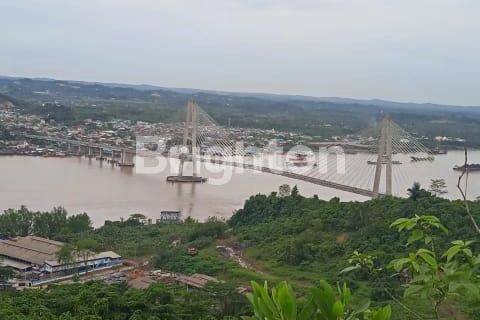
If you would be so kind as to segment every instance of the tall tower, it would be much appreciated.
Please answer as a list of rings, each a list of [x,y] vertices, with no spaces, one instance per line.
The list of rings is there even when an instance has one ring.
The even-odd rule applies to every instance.
[[[193,167],[193,176],[196,177],[197,175],[197,141],[198,119],[198,105],[192,101],[189,101],[187,105],[187,110],[185,124],[183,140],[183,146],[188,152],[180,154],[180,161],[178,175],[180,177],[184,176],[183,175],[184,162],[191,156]]]
[[[373,189],[375,196],[379,195],[380,182],[382,174],[382,170],[384,163],[386,166],[386,184],[385,195],[392,195],[392,146],[391,123],[391,118],[387,116],[383,118],[380,127],[380,133],[378,147],[378,153],[376,165],[375,175]]]

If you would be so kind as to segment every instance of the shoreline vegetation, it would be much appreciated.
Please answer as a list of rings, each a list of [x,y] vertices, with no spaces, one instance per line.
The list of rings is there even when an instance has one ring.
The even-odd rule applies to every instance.
[[[364,202],[341,202],[336,198],[326,201],[301,196],[295,188],[288,194],[253,195],[227,222],[213,217],[202,223],[189,218],[179,224],[150,224],[142,214],[133,214],[127,220],[105,222],[104,226],[94,229],[87,214],[69,215],[60,207],[48,212],[33,212],[24,207],[7,210],[0,216],[0,235],[12,237],[32,234],[70,243],[89,238],[97,250],[114,250],[126,258],[147,261],[150,268],[185,274],[201,273],[218,278],[222,283],[204,290],[187,291],[182,287],[161,283],[152,284],[147,290],[130,289],[123,284],[109,285],[99,282],[68,285],[52,285],[45,289],[16,292],[0,292],[0,319],[34,319],[32,311],[21,309],[20,302],[37,310],[43,304],[44,319],[233,319],[252,314],[256,305],[250,307],[247,299],[235,290],[240,286],[249,287],[252,280],[261,285],[266,281],[277,288],[271,298],[280,290],[302,310],[311,299],[319,299],[314,290],[330,291],[325,283],[342,288],[334,299],[352,295],[343,312],[353,312],[369,301],[369,311],[359,313],[358,319],[477,319],[480,315],[480,287],[479,283],[480,247],[479,238],[471,224],[462,201],[453,201],[437,197],[424,190],[418,190],[407,199],[385,197]],[[470,212],[480,222],[480,201],[468,201]],[[231,255],[225,254],[226,247],[245,262],[243,268]],[[268,294],[253,283],[253,296]],[[391,317],[371,318],[372,313],[387,313],[391,309]],[[195,248],[198,254],[190,255],[189,248]],[[452,272],[456,277],[447,277]],[[23,318],[13,317],[22,314]]]

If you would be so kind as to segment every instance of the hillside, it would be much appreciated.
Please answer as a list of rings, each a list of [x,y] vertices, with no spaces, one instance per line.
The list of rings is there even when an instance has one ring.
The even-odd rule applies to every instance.
[[[47,305],[52,314],[59,315],[77,301],[87,314],[100,314],[102,309],[92,309],[83,292],[95,291],[98,298],[106,294],[110,297],[106,303],[118,314],[132,314],[141,310],[143,315],[159,315],[161,302],[148,298],[151,294],[169,297],[180,295],[170,310],[214,316],[234,316],[245,312],[246,302],[233,293],[237,286],[246,286],[252,280],[276,283],[287,280],[302,297],[322,279],[334,284],[346,282],[353,291],[353,303],[357,306],[370,299],[373,306],[391,305],[394,310],[392,320],[415,319],[411,312],[425,316],[429,320],[432,313],[429,296],[416,295],[403,297],[412,271],[395,272],[391,261],[408,255],[425,246],[421,237],[409,235],[409,231],[397,232],[391,225],[395,220],[415,218],[436,219],[448,230],[448,234],[435,226],[421,229],[434,240],[436,253],[431,257],[443,265],[446,258],[441,253],[451,247],[454,240],[478,240],[465,211],[462,201],[451,201],[422,193],[415,198],[405,199],[388,197],[364,202],[340,202],[335,198],[329,201],[303,197],[294,190],[290,196],[280,197],[276,194],[252,196],[245,204],[227,223],[213,218],[201,224],[189,218],[182,224],[142,224],[136,214],[126,221],[108,222],[101,228],[93,230],[89,227],[89,220],[86,214],[59,219],[59,215],[65,217],[66,212],[60,208],[45,213],[31,212],[24,208],[9,211],[0,216],[0,235],[25,235],[25,232],[74,244],[82,239],[91,239],[99,250],[113,250],[131,259],[150,260],[151,267],[183,274],[203,273],[224,280],[226,287],[215,287],[204,293],[191,293],[190,298],[179,288],[160,285],[154,286],[146,292],[127,290],[123,287],[109,287],[102,284],[89,285],[79,288],[68,286],[20,296],[18,301],[53,299]],[[447,297],[440,305],[441,319],[476,319],[480,314],[480,286],[478,277],[480,266],[480,244],[474,242],[465,253],[473,258],[470,273],[453,277],[451,288],[462,288],[461,277],[468,277],[468,290]],[[468,203],[475,218],[480,222],[480,201]],[[7,303],[16,297],[0,293],[0,304]],[[69,301],[58,305],[58,297],[68,291]],[[193,257],[186,252],[189,247],[199,248],[199,254]],[[468,256],[458,255],[454,263],[465,263]],[[134,304],[124,308],[125,299],[143,305],[141,309]],[[218,300],[218,293],[229,291],[225,299]],[[234,255],[227,254],[218,248],[231,248]],[[43,221],[57,221],[46,229]],[[352,272],[341,273],[347,267],[355,265]],[[232,301],[236,301],[237,308],[232,308]],[[19,313],[20,304],[13,306]],[[199,304],[192,304],[192,299],[197,299]],[[174,240],[180,244],[171,245]]]
[[[237,93],[230,93],[189,89],[161,88],[145,85],[137,86],[117,84],[88,83],[84,82],[0,77],[0,93],[8,95],[20,102],[25,112],[38,113],[41,104],[55,101],[73,109],[74,116],[71,121],[89,118],[107,120],[114,118],[160,122],[169,122],[182,120],[185,103],[193,98],[222,125],[296,131],[326,139],[336,135],[357,134],[370,134],[377,121],[383,114],[388,113],[398,123],[408,131],[432,138],[439,135],[460,138],[466,138],[469,145],[480,146],[480,109],[473,107],[459,107],[424,104],[399,103],[377,100],[363,100],[263,94]]]

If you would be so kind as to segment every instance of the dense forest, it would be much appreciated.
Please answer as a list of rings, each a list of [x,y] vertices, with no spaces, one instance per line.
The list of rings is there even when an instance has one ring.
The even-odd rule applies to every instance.
[[[447,136],[467,139],[467,145],[480,146],[480,108],[475,108],[438,106],[392,103],[373,101],[369,104],[345,99],[329,101],[311,97],[219,93],[193,90],[179,90],[146,86],[127,86],[65,81],[5,78],[0,78],[0,93],[6,99],[10,99],[25,112],[52,117],[56,120],[68,123],[73,123],[88,118],[107,120],[118,118],[151,122],[175,122],[183,119],[186,102],[193,97],[219,124],[243,127],[250,127],[300,132],[325,139],[338,135],[355,134],[369,135],[380,117],[386,113],[409,132],[428,137]],[[63,108],[54,107],[54,102]],[[459,145],[452,140],[451,144]]]
[[[0,216],[0,234],[11,235],[37,234],[73,244],[89,239],[95,250],[114,250],[129,258],[149,258],[153,267],[187,274],[204,273],[222,279],[222,285],[199,292],[187,292],[180,288],[158,284],[143,292],[120,286],[110,286],[100,283],[60,286],[20,293],[0,293],[0,310],[10,310],[8,319],[226,319],[260,312],[258,303],[251,304],[235,291],[236,286],[246,286],[253,280],[261,284],[265,280],[278,288],[271,292],[272,298],[281,291],[287,304],[295,303],[297,312],[321,312],[322,301],[342,304],[342,317],[317,317],[310,314],[311,319],[348,319],[345,315],[359,313],[351,319],[389,319],[408,319],[478,319],[480,315],[480,249],[479,238],[462,201],[450,201],[433,195],[423,190],[410,190],[411,196],[407,199],[385,197],[363,202],[341,202],[335,198],[329,201],[302,197],[294,187],[290,195],[254,195],[227,222],[212,218],[202,223],[189,218],[182,224],[147,224],[140,213],[122,221],[112,221],[97,229],[91,228],[88,216],[84,214],[68,216],[62,208],[56,208],[50,212],[31,212],[27,209],[11,210]],[[238,249],[249,266],[245,269],[216,250],[216,245],[227,245]],[[480,222],[480,201],[468,202],[473,219]],[[249,298],[266,299],[270,292],[254,283],[254,294]],[[33,304],[50,317],[35,318],[30,308],[21,307]],[[197,256],[188,255],[186,249],[193,246],[200,250]],[[332,289],[325,281],[333,285],[339,284],[339,289]],[[181,242],[179,246],[171,245],[174,240]],[[285,306],[281,303],[273,309],[281,309]],[[298,316],[279,319],[303,319]],[[109,309],[109,316],[101,315]]]

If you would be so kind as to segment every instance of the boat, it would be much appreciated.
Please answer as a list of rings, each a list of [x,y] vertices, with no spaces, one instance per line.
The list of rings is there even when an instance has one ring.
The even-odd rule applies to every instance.
[[[480,171],[480,164],[467,164],[466,167],[467,171],[471,172],[472,171]],[[465,165],[460,165],[462,166],[455,165],[457,166],[454,166],[453,170],[458,171],[464,171],[465,169]]]
[[[307,166],[309,163],[308,158],[307,160],[308,155],[303,153],[296,153],[294,157],[288,159],[288,164],[291,165],[298,167],[300,167]]]
[[[434,161],[434,157],[432,156],[425,157],[421,157],[411,156],[411,160],[412,162],[425,161]]]
[[[438,155],[442,155],[447,154],[447,150],[443,149],[441,149],[437,147],[438,148],[436,148],[433,150],[432,151],[433,154]]]
[[[166,181],[169,182],[189,183],[203,183],[207,181],[207,178],[195,176],[167,176]]]
[[[399,165],[403,163],[397,160],[392,160],[391,164],[392,163],[394,165]],[[367,161],[367,164],[374,165],[378,164],[377,163],[377,161],[369,161],[371,160]],[[387,160],[382,160],[382,162],[380,162],[384,165],[387,164]]]

